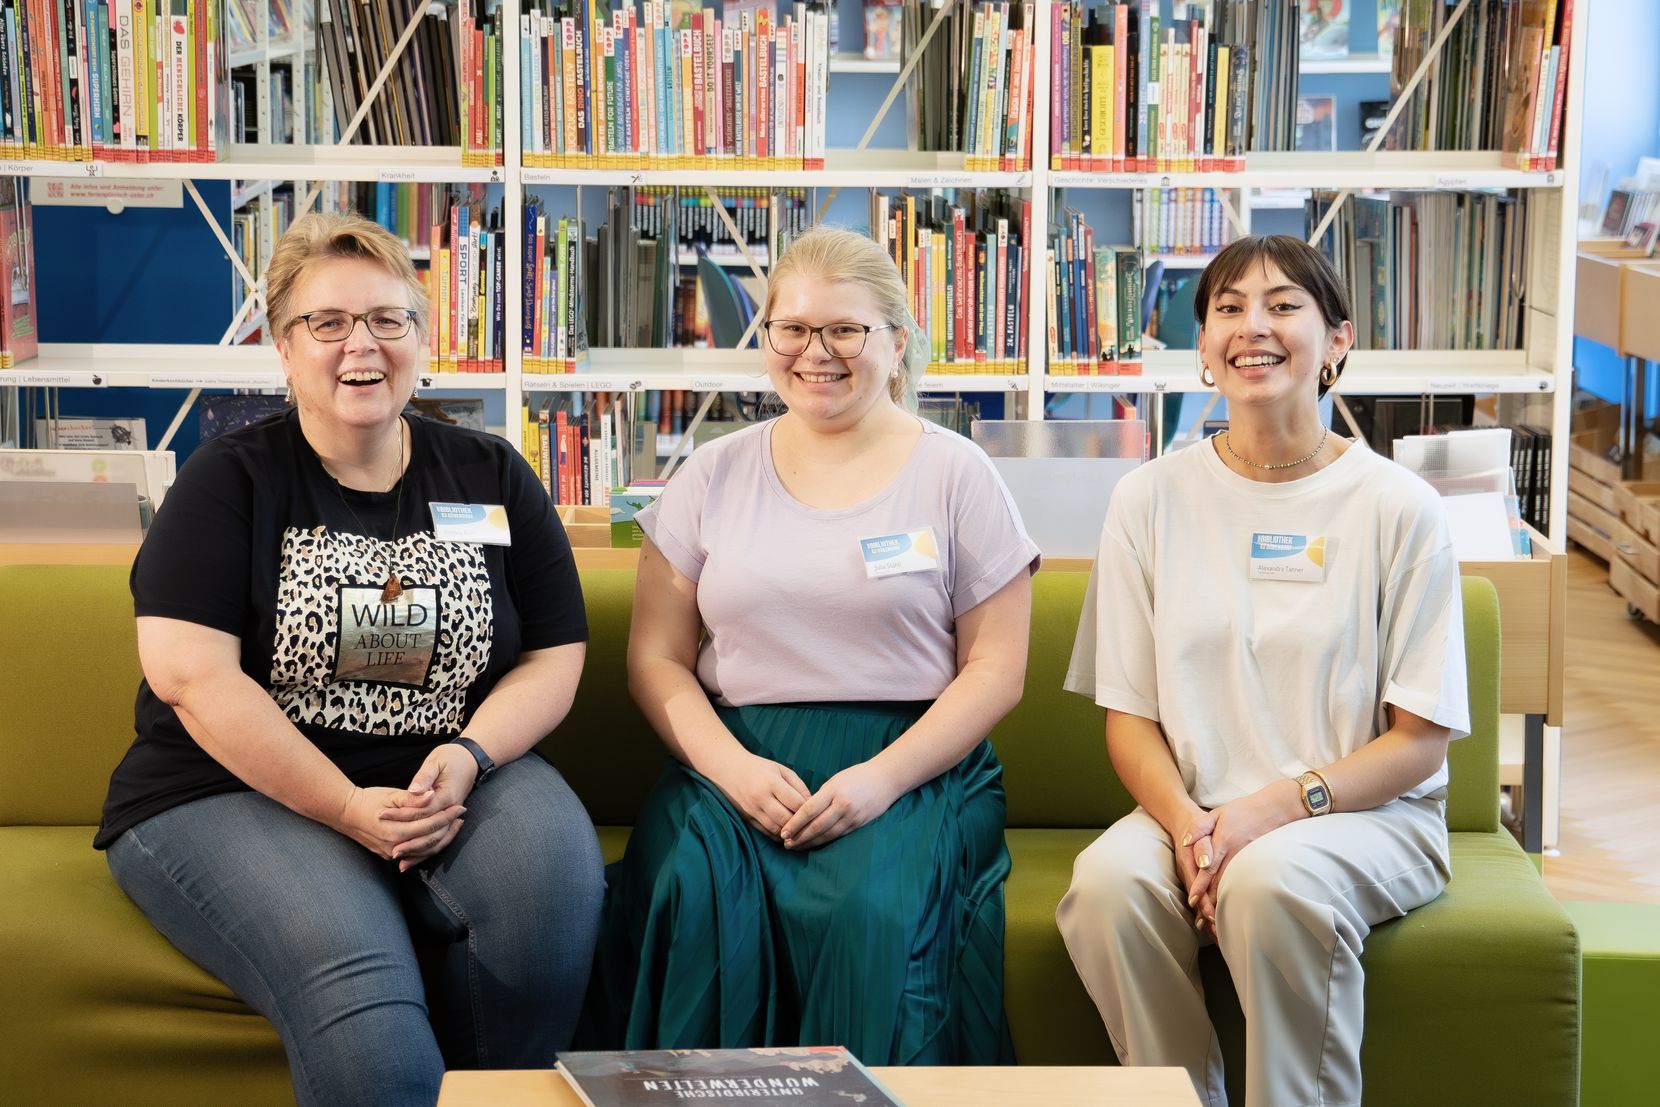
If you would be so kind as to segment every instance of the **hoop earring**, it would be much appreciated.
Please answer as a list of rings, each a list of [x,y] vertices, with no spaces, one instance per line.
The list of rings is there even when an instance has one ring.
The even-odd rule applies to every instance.
[[[1336,382],[1338,376],[1336,366],[1332,363],[1327,363],[1322,366],[1320,374],[1320,379],[1322,384],[1329,388]]]
[[[1215,380],[1208,367],[1202,364],[1199,375],[1202,384],[1208,387],[1214,388],[1216,384]]]
[[[294,392],[291,384],[287,384],[285,392],[284,401],[286,405],[293,406],[295,402]]]

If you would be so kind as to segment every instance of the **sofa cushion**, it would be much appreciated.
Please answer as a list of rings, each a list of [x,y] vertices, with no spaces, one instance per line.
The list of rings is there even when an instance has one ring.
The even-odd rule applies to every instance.
[[[162,937],[114,883],[102,855],[91,848],[91,825],[56,827],[0,827],[0,948],[5,959],[5,1001],[0,1003],[0,1064],[8,1103],[113,1103],[162,1107],[188,1103],[293,1104],[284,1050],[273,1027]],[[133,1079],[144,1073],[166,1074],[162,1079]]]
[[[1660,1015],[1656,1009],[1656,997],[1660,995],[1660,903],[1570,902],[1563,905],[1577,926],[1582,948],[1583,974],[1583,1050],[1581,1064],[1581,1103],[1587,1107],[1607,1107],[1653,1101],[1654,1077],[1642,1060],[1660,1035]]]
[[[134,698],[141,675],[136,652],[136,631],[125,568],[109,566],[15,566],[0,566],[0,612],[0,769],[0,824],[83,825],[98,823],[111,772],[132,742]]]
[[[1363,1055],[1368,1104],[1481,1103],[1499,1099],[1493,1089],[1508,1088],[1515,1057],[1526,1056],[1531,1077],[1553,1082],[1517,1090],[1523,1102],[1572,1103],[1577,1076],[1579,962],[1576,936],[1569,917],[1544,888],[1527,857],[1506,832],[1452,834],[1453,879],[1442,897],[1404,918],[1375,927],[1365,950],[1367,1026]],[[1054,912],[1070,883],[1073,860],[1099,831],[1026,829],[1008,832],[1013,867],[1008,884],[1005,998],[1019,1062],[1051,1065],[1111,1063],[1114,1054],[1097,1012],[1079,981],[1055,924]],[[1242,1103],[1244,1023],[1225,964],[1213,947],[1202,959],[1208,1007],[1225,1044],[1231,1096]],[[1470,1035],[1506,1043],[1505,1049],[1471,1049]],[[1425,1073],[1436,1073],[1436,1086],[1423,1085]]]

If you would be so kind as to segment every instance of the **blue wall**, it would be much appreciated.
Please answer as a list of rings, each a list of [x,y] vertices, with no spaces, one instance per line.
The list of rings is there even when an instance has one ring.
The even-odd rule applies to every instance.
[[[1586,43],[1592,62],[1586,66],[1581,156],[1582,202],[1594,203],[1599,216],[1609,190],[1635,171],[1638,157],[1660,155],[1660,67],[1654,61],[1660,54],[1660,5],[1650,0],[1591,0]],[[1624,365],[1610,348],[1578,338],[1573,349],[1578,386],[1608,400],[1620,402],[1624,388]],[[1660,374],[1653,374],[1646,410],[1651,415],[1660,405]],[[1575,12],[1587,2],[1579,0]]]

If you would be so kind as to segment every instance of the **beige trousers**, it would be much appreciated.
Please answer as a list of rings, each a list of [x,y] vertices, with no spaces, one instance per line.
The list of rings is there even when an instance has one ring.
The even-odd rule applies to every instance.
[[[1367,812],[1338,813],[1282,826],[1240,851],[1224,870],[1217,902],[1217,942],[1229,967],[1247,1024],[1246,1100],[1248,1107],[1360,1104],[1362,1096],[1360,1055],[1363,1027],[1363,974],[1359,955],[1372,926],[1403,914],[1439,896],[1450,874],[1443,802],[1438,798],[1395,801]],[[1221,1051],[1204,1002],[1198,967],[1199,948],[1213,939],[1199,934],[1176,871],[1171,837],[1139,807],[1104,833],[1076,859],[1072,885],[1057,910],[1057,921],[1075,966],[1100,1011],[1122,1064],[1184,1067],[1210,1107],[1226,1107]]]

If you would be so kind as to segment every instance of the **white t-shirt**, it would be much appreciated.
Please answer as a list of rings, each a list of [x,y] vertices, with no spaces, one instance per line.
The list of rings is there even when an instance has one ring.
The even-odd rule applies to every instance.
[[[1160,722],[1190,797],[1210,809],[1281,779],[1324,766],[1362,747],[1387,729],[1387,702],[1466,736],[1469,726],[1459,571],[1438,494],[1416,475],[1356,444],[1329,466],[1306,478],[1279,484],[1251,481],[1229,470],[1208,441],[1152,461],[1120,481],[1111,500],[1065,686],[1104,706]],[[1261,534],[1265,553],[1289,539],[1323,537],[1325,580],[1252,579],[1254,536]],[[1406,795],[1417,798],[1446,786],[1445,763]]]
[[[962,437],[921,419],[924,432],[897,477],[878,494],[850,508],[826,510],[809,507],[790,495],[775,470],[771,450],[772,420],[699,446],[653,504],[636,516],[642,529],[675,569],[697,584],[697,600],[705,631],[696,670],[703,687],[724,706],[790,702],[924,701],[936,698],[957,675],[955,620],[992,596],[1021,572],[1039,567],[1039,551],[1027,535],[1006,487],[981,448]],[[862,540],[912,535],[931,530],[933,544],[919,536],[910,571],[871,579]]]

